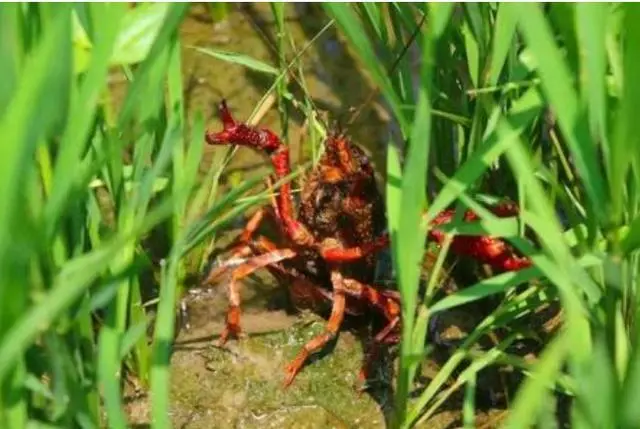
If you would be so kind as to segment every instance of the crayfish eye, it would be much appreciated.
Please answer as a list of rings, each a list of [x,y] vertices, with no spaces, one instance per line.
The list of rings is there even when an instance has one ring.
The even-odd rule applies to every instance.
[[[321,188],[317,190],[317,192],[315,196],[315,203],[316,207],[324,206],[325,205],[330,201],[331,197],[331,193],[326,191],[325,187],[319,187]]]

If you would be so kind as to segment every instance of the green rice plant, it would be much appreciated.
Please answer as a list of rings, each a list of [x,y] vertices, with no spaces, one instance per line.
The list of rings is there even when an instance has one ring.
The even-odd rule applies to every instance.
[[[284,3],[275,2],[270,3],[275,22],[277,31],[276,35],[278,58],[278,66],[281,71],[286,71],[287,66],[286,59],[286,36]],[[278,81],[276,88],[278,100],[278,108],[280,116],[280,121],[282,129],[281,135],[284,142],[288,141],[288,111],[285,97],[287,94],[287,77]]]
[[[563,326],[534,363],[523,366],[526,377],[510,409],[507,427],[529,427],[545,419],[543,406],[555,389],[573,397],[571,419],[574,427],[634,427],[639,421],[631,400],[637,388],[637,355],[638,195],[638,161],[640,150],[631,119],[638,99],[635,78],[638,44],[634,18],[639,14],[637,6],[616,4],[540,5],[477,4],[420,6],[391,3],[384,5],[324,5],[379,87],[396,119],[405,149],[393,142],[388,146],[387,201],[395,268],[403,301],[403,334],[400,371],[396,396],[397,426],[408,427],[429,417],[451,392],[440,389],[465,360],[470,364],[454,381],[457,389],[468,383],[464,411],[467,425],[474,414],[474,373],[509,353],[499,345],[485,354],[481,364],[470,348],[481,333],[508,327],[541,302],[560,302],[563,312]],[[453,203],[476,210],[483,220],[474,227],[453,222],[450,233],[487,234],[505,238],[534,261],[535,266],[518,274],[508,273],[490,278],[437,302],[429,291],[425,297],[417,296],[418,268],[425,229],[415,233],[423,209],[428,220]],[[408,401],[417,362],[425,356],[424,329],[432,314],[491,295],[503,297],[497,311],[474,330],[415,401]],[[426,13],[426,22],[414,44],[420,72],[407,60],[386,76],[398,39],[405,40]],[[497,219],[476,203],[476,199],[498,199],[504,195],[519,200],[522,211],[517,221]],[[540,248],[521,238],[525,227],[535,236]],[[437,186],[438,192],[426,203],[425,192]],[[527,292],[515,293],[517,285],[530,282]]]
[[[67,427],[75,426],[95,427],[100,424],[100,389],[112,425],[123,426],[126,422],[121,410],[120,379],[123,358],[144,377],[147,362],[146,342],[139,340],[147,322],[140,306],[140,239],[173,211],[172,195],[154,196],[154,186],[168,165],[175,135],[158,126],[141,130],[140,124],[156,115],[163,100],[154,81],[162,81],[162,54],[184,11],[183,7],[149,7],[147,17],[158,17],[156,36],[145,43],[130,37],[140,12],[127,12],[121,5],[84,5],[58,7],[19,5],[2,7],[3,45],[4,82],[13,82],[2,89],[2,130],[5,137],[7,173],[3,178],[3,207],[2,227],[4,243],[0,255],[3,275],[2,279],[1,379],[2,427],[24,427],[31,419]],[[116,124],[110,120],[106,85],[109,67],[141,61]],[[122,150],[134,149],[129,182],[124,182]],[[150,96],[146,112],[136,100],[136,95]],[[11,246],[21,242],[21,251],[16,253]]]
[[[191,200],[203,193],[196,178],[203,148],[204,122],[199,115],[188,125],[184,110],[178,29],[188,5],[147,4],[129,8],[116,4],[81,4],[52,7],[45,4],[17,4],[0,6],[0,55],[3,65],[0,78],[0,126],[3,137],[0,183],[2,206],[0,213],[0,333],[0,426],[10,428],[45,425],[49,427],[128,427],[122,404],[125,375],[133,375],[145,386],[150,384],[155,425],[167,426],[169,346],[173,338],[176,303],[185,274],[184,259],[199,225],[207,224],[210,235],[234,215],[261,200],[260,196],[238,206],[235,201],[252,189],[251,183],[222,198],[213,198],[206,213],[193,207]],[[143,299],[151,285],[143,283],[144,273],[160,271],[160,300],[151,344],[145,335],[152,320]],[[126,93],[118,108],[114,109],[108,78],[115,69],[121,69],[126,79]],[[164,233],[170,237],[168,248],[148,248],[149,237]],[[150,250],[167,256],[159,266],[155,265]]]

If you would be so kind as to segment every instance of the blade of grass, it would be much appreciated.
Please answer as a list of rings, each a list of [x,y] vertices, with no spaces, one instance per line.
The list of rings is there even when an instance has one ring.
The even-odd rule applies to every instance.
[[[491,164],[495,162],[508,148],[510,144],[509,139],[501,139],[495,131],[485,137],[480,147],[456,172],[453,178],[448,181],[429,207],[427,213],[426,220],[430,221],[440,212],[445,209],[463,192],[481,176]],[[529,89],[514,105],[511,111],[515,114],[511,121],[514,125],[514,136],[522,133],[530,123],[538,115],[540,100],[537,93],[534,89]]]
[[[525,428],[530,428],[534,422],[537,415],[537,411],[545,398],[544,392],[551,386],[559,373],[564,362],[565,358],[569,351],[568,342],[565,337],[569,335],[567,331],[562,331],[544,350],[539,361],[533,366],[532,376],[527,379],[516,395],[506,422],[503,427],[508,429]]]
[[[287,31],[285,27],[285,14],[284,3],[276,2],[271,2],[271,8],[276,24],[276,38],[277,44],[278,66],[281,72],[285,71],[287,66],[286,61],[286,35]],[[286,100],[288,93],[286,79],[279,79],[276,89],[278,110],[280,118],[280,123],[281,131],[280,135],[283,142],[288,143],[288,110]]]
[[[421,77],[421,82],[417,98],[418,102],[412,127],[410,143],[402,177],[401,197],[403,209],[399,214],[399,223],[397,233],[397,240],[394,264],[398,277],[402,303],[402,330],[400,367],[396,400],[399,422],[404,422],[408,393],[417,365],[409,363],[409,356],[420,353],[424,347],[422,340],[416,344],[412,341],[417,300],[418,285],[420,276],[420,267],[423,255],[427,229],[421,226],[422,213],[426,204],[427,170],[431,137],[431,108],[433,70],[434,64],[433,56],[438,39],[445,29],[452,10],[452,5],[430,5],[432,20],[431,32],[424,32]]]
[[[245,67],[251,70],[276,76],[279,75],[279,70],[272,66],[247,55],[239,53],[223,51],[195,46],[187,46],[196,51],[228,63],[235,64]]]
[[[0,270],[3,274],[0,280],[0,338],[7,337],[25,310],[29,292],[24,286],[24,277],[28,270],[28,261],[31,256],[33,241],[31,215],[26,207],[28,192],[20,184],[31,184],[31,160],[35,157],[38,144],[55,132],[55,128],[65,116],[65,97],[70,81],[69,62],[64,62],[64,55],[70,51],[71,28],[67,6],[62,6],[56,11],[55,18],[43,32],[43,38],[33,48],[25,60],[17,89],[11,94],[7,91],[3,94],[5,103],[1,109],[3,114],[0,118],[0,131],[5,143],[0,146]],[[27,409],[22,385],[25,377],[24,360],[20,357],[25,349],[18,349],[19,353],[6,363],[5,373],[0,372],[0,425],[25,424]],[[21,251],[16,252],[15,243],[22,243]],[[11,81],[10,70],[1,72]],[[20,43],[14,37],[13,42]],[[9,371],[13,372],[7,377]]]
[[[26,62],[18,91],[0,121],[0,130],[5,140],[15,142],[11,144],[0,145],[0,194],[3,198],[0,212],[0,260],[4,260],[4,251],[7,244],[11,242],[10,237],[12,226],[11,213],[17,204],[17,196],[21,190],[13,184],[26,182],[21,177],[27,169],[27,164],[34,155],[39,138],[50,132],[59,115],[60,101],[65,98],[62,94],[69,82],[68,71],[63,61],[59,61],[60,49],[65,46],[65,39],[70,27],[68,19],[64,19],[64,11],[60,11],[60,20],[51,26],[50,31]],[[36,129],[29,124],[39,123]]]
[[[0,119],[5,114],[6,110],[18,87],[20,72],[20,66],[23,59],[22,46],[23,42],[20,32],[20,10],[18,4],[5,4],[0,10],[0,39],[4,41],[0,47],[0,58],[3,58],[3,66],[0,72]]]
[[[497,85],[501,72],[504,68],[508,53],[511,48],[513,39],[516,32],[516,20],[511,8],[504,4],[499,4],[495,24],[495,30],[492,39],[492,48],[487,81],[487,86],[493,86]]]
[[[583,94],[589,107],[589,114],[591,133],[594,139],[602,141],[603,149],[607,149],[606,139],[607,135],[606,118],[605,114],[607,106],[605,79],[606,70],[605,39],[605,32],[609,5],[602,3],[594,3],[590,4],[577,4],[575,9],[578,38],[578,43],[581,49],[581,85]]]
[[[473,285],[469,286],[442,299],[429,308],[432,314],[463,305],[479,300],[491,295],[503,292],[510,288],[527,282],[538,276],[540,272],[537,268],[533,267],[513,272],[506,272],[490,278],[484,279]]]
[[[69,261],[61,270],[56,277],[52,288],[42,299],[39,304],[29,309],[14,325],[5,335],[0,344],[0,379],[4,378],[11,366],[42,330],[48,328],[58,316],[72,304],[102,273],[112,262],[114,256],[120,252],[123,245],[137,236],[141,236],[153,227],[163,221],[170,215],[172,207],[172,201],[168,200],[153,209],[141,225],[137,225],[129,232],[122,232],[100,247],[86,254]]]
[[[109,60],[110,66],[135,64],[144,60],[148,55],[150,48],[166,18],[170,5],[163,3],[146,4],[142,3],[133,8],[128,9],[121,24],[113,53]]]
[[[402,102],[394,90],[391,82],[386,72],[378,59],[372,46],[357,16],[350,5],[342,3],[323,3],[323,6],[329,15],[333,17],[337,24],[354,47],[374,79],[381,88],[384,95],[389,103],[404,136],[408,135],[409,131],[409,123],[407,118],[401,107]]]
[[[437,409],[457,390],[471,379],[475,379],[477,373],[494,362],[503,354],[505,349],[514,342],[518,334],[511,334],[482,356],[473,360],[469,365],[457,378],[454,383],[441,393],[433,404],[420,418],[415,425],[419,425],[424,421],[434,414]]]
[[[77,164],[85,148],[85,144],[93,123],[99,96],[106,85],[106,79],[108,71],[108,61],[114,46],[119,24],[124,11],[124,6],[115,4],[109,5],[97,3],[91,5],[90,11],[92,20],[96,26],[93,52],[88,70],[84,76],[78,91],[77,97],[72,98],[69,119],[56,160],[52,186],[52,191],[45,210],[45,216],[48,222],[46,236],[51,239],[61,215],[69,203],[69,196],[72,188],[75,184],[75,175],[69,174]]]
[[[144,76],[150,72],[157,58],[163,51],[169,39],[177,29],[188,9],[189,4],[183,3],[172,4],[167,13],[164,23],[158,34],[145,59],[136,71],[136,77],[132,83],[123,102],[118,118],[118,127],[121,128],[128,122],[134,112],[134,108],[142,90],[145,82]]]
[[[447,380],[464,360],[471,348],[481,336],[485,334],[494,326],[497,319],[501,316],[516,308],[530,298],[536,293],[536,289],[532,287],[519,294],[503,306],[498,308],[482,320],[472,332],[466,337],[462,343],[453,353],[430,382],[413,405],[407,414],[406,420],[402,424],[401,428],[408,428],[413,426],[417,419],[421,417],[424,409],[435,396]]]
[[[624,220],[623,206],[625,195],[625,184],[628,172],[634,157],[628,154],[635,154],[636,164],[640,158],[637,154],[640,149],[640,139],[635,131],[636,129],[637,113],[640,106],[638,99],[640,95],[640,86],[633,76],[640,71],[640,59],[636,53],[640,42],[640,31],[634,21],[640,16],[640,8],[629,5],[624,5],[624,16],[623,24],[625,28],[623,50],[623,57],[624,95],[620,103],[620,110],[617,116],[616,127],[610,147],[610,160],[611,180],[610,184],[613,216],[618,225],[622,224]],[[620,237],[615,237],[616,242]]]
[[[121,405],[121,392],[119,384],[121,370],[119,357],[120,347],[117,337],[113,338],[117,333],[113,333],[109,330],[103,328],[100,333],[98,341],[98,377],[100,384],[104,405],[110,428],[119,429],[127,428],[127,420],[124,409]],[[115,380],[117,382],[109,382]]]
[[[570,71],[554,43],[551,31],[539,5],[528,4],[514,10],[518,17],[518,25],[527,43],[528,47],[537,58],[545,60],[538,63],[538,70],[541,80],[541,85],[558,121],[559,126],[571,150],[574,162],[592,203],[597,218],[604,222],[606,218],[605,207],[604,203],[608,198],[603,179],[598,163],[596,148],[589,134],[584,120],[580,112],[576,93]]]
[[[166,410],[170,408],[169,393],[166,389],[170,382],[169,365],[175,320],[176,284],[175,280],[177,276],[176,270],[178,261],[177,252],[173,251],[170,256],[168,266],[166,260],[161,261],[161,283],[160,298],[155,326],[155,331],[153,347],[153,362],[151,371],[152,423],[152,428],[167,428],[171,427]]]
[[[469,377],[469,381],[466,385],[463,403],[463,425],[464,429],[470,429],[475,428],[476,409],[475,405],[476,387],[477,379],[477,375],[475,372]]]

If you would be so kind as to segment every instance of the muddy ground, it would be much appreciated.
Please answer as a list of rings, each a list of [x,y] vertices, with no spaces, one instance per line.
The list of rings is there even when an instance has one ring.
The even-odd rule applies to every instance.
[[[308,312],[291,316],[281,309],[265,311],[273,302],[274,294],[264,294],[264,284],[257,282],[247,287],[248,303],[242,321],[248,335],[239,341],[231,341],[223,348],[214,347],[213,343],[221,330],[226,304],[224,297],[220,295],[202,299],[192,306],[192,329],[181,334],[175,344],[172,362],[172,406],[168,412],[175,428],[387,428],[391,410],[392,391],[388,381],[393,371],[383,367],[378,373],[379,380],[370,391],[360,394],[357,389],[361,386],[358,376],[363,356],[363,346],[357,329],[342,332],[334,346],[307,365],[288,389],[283,389],[284,367],[295,355],[304,343],[323,330],[325,320]],[[418,427],[437,429],[460,427],[460,398],[458,394],[431,418]],[[131,395],[127,407],[133,427],[145,427],[149,420],[149,403],[142,391],[139,396]],[[483,411],[477,415],[477,427],[494,427],[504,414],[503,410],[496,408]],[[424,377],[434,376],[437,367],[435,363],[427,362],[422,372]]]
[[[315,314],[293,313],[287,309],[283,289],[268,274],[259,274],[244,283],[242,324],[247,336],[239,341],[231,340],[225,349],[215,347],[214,342],[222,330],[226,306],[224,288],[213,289],[190,303],[190,329],[181,331],[177,337],[172,358],[171,409],[167,411],[175,428],[386,428],[390,417],[392,392],[393,362],[390,356],[379,372],[379,380],[368,393],[358,394],[358,375],[363,357],[362,333],[355,322],[341,333],[334,346],[307,365],[290,388],[282,389],[284,367],[308,340],[323,330],[324,320]],[[214,111],[218,102],[224,96],[238,119],[247,117],[272,83],[264,76],[198,53],[191,46],[209,47],[243,53],[276,65],[275,41],[265,42],[257,33],[274,34],[273,23],[268,4],[243,5],[233,9],[226,23],[214,25],[204,5],[195,4],[182,28],[184,79],[188,112],[203,111],[209,127],[221,127]],[[373,90],[367,79],[359,70],[347,47],[337,39],[333,28],[302,58],[308,86],[318,107],[338,116],[364,101]],[[365,111],[358,127],[348,130],[355,141],[365,147],[380,172],[384,170],[385,137],[389,126],[386,115],[375,106]],[[312,5],[301,4],[287,6],[287,23],[299,48],[326,23]],[[224,175],[235,174],[244,178],[269,172],[268,160],[249,150],[239,150]],[[435,429],[461,427],[460,395],[454,395],[436,414],[420,427]],[[132,427],[149,427],[149,402],[143,390],[129,390],[126,407]],[[504,414],[503,408],[488,405],[477,416],[476,427],[495,428]],[[293,147],[295,163],[303,123],[299,115],[294,115],[290,123],[289,140]],[[477,323],[469,314],[451,314],[450,323],[443,323],[442,330],[464,331],[457,322]],[[277,110],[272,108],[260,123],[279,132]],[[437,370],[437,362],[428,360],[422,370],[423,379],[428,380]],[[201,168],[206,172],[219,148],[208,147]]]

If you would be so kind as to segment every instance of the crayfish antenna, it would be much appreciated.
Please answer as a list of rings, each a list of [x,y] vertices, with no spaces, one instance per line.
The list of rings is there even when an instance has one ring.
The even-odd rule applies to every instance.
[[[339,116],[334,118],[331,122],[331,126],[332,130],[330,134],[336,138],[342,138],[346,135],[344,123],[343,117]]]
[[[231,114],[229,109],[227,105],[226,99],[222,99],[219,105],[219,115],[221,120],[223,124],[224,129],[228,129],[236,125],[236,121]]]

